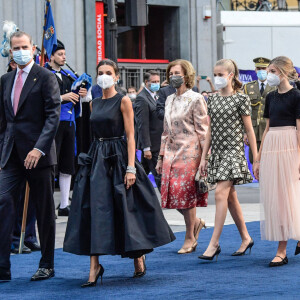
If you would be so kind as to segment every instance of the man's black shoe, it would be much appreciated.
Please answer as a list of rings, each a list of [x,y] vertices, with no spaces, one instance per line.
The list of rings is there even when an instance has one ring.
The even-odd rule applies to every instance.
[[[41,249],[41,248],[38,242],[27,242],[25,241],[24,243],[26,247],[28,247],[31,251],[35,252],[33,251],[40,251]]]
[[[58,210],[58,216],[69,216],[70,208],[69,206],[66,207],[62,209],[60,207]]]
[[[32,252],[30,248],[29,248],[24,245],[22,250],[22,254],[30,254]],[[11,253],[15,254],[19,254],[19,247],[18,245],[16,246],[13,245],[11,251]]]
[[[6,282],[11,280],[11,274],[10,270],[5,269],[1,268],[0,269],[0,282]]]
[[[49,279],[49,278],[54,277],[55,274],[54,269],[39,268],[33,276],[31,277],[31,281],[37,281]]]

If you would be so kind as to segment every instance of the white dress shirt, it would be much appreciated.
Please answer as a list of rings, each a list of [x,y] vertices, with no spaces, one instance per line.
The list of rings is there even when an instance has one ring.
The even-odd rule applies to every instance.
[[[263,81],[263,82],[258,79],[259,87],[259,91],[261,88],[262,82],[264,85],[264,90],[266,88],[267,84],[267,80]]]
[[[153,92],[148,89],[145,87],[145,88],[147,91],[151,96],[155,101],[156,99],[155,100],[156,92]]]
[[[22,75],[23,87],[24,85],[24,84],[32,67],[34,63],[34,60],[32,60],[26,67],[21,70],[23,71]],[[19,73],[21,69],[20,69],[18,65],[17,68],[16,76],[15,77],[13,86],[11,96],[11,102],[13,106],[14,93],[16,81]]]
[[[23,87],[24,85],[26,80],[31,69],[35,62],[32,60],[26,67],[22,69],[23,72],[21,76],[23,76],[22,77]],[[18,75],[21,69],[17,65],[17,71],[15,77],[13,86],[11,96],[11,101],[13,107],[13,102],[14,96],[15,86]],[[41,149],[33,148],[39,151],[44,157],[45,153],[40,150]]]

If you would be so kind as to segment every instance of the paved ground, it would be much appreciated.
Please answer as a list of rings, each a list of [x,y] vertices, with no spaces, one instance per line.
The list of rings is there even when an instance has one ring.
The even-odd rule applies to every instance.
[[[259,187],[257,183],[253,183],[235,187],[236,188],[246,222],[257,221],[259,220],[260,213],[259,208]],[[215,212],[214,197],[214,192],[212,191],[209,195],[208,203],[208,207],[204,208],[197,208],[197,216],[205,220],[208,227],[212,227],[214,224],[214,216]],[[174,232],[183,231],[185,230],[184,221],[183,217],[176,210],[164,209],[163,211],[166,218],[169,224]],[[67,217],[58,217],[57,221],[56,236],[56,248],[62,248],[63,241],[67,222]],[[227,225],[234,223],[229,213],[228,213],[225,224]],[[55,192],[55,201],[56,207],[59,203],[59,192]]]

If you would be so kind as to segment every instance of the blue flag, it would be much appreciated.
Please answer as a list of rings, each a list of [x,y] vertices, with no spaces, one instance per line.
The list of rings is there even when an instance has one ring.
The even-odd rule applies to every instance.
[[[47,53],[49,60],[52,53],[52,51],[56,49],[57,45],[57,41],[56,32],[55,28],[53,15],[52,12],[51,3],[47,1],[46,4],[48,6],[47,15],[45,15],[46,21],[46,25],[44,28],[45,32],[44,41],[44,47]]]

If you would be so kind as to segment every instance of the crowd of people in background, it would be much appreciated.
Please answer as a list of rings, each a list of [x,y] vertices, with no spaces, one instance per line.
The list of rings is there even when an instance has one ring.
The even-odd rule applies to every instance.
[[[100,255],[120,255],[134,260],[134,279],[146,275],[146,255],[155,248],[172,242],[175,237],[163,215],[162,209],[176,209],[184,218],[186,229],[185,239],[177,254],[187,254],[196,250],[200,233],[206,222],[196,216],[196,207],[206,207],[210,184],[216,186],[215,196],[216,208],[214,230],[207,250],[198,258],[211,261],[222,252],[219,242],[228,208],[240,234],[242,244],[231,256],[241,256],[252,249],[254,242],[248,231],[234,186],[254,181],[245,156],[244,143],[250,146],[254,175],[260,182],[260,196],[262,205],[261,224],[261,238],[279,242],[275,257],[269,263],[270,268],[288,264],[286,249],[288,239],[300,240],[300,155],[300,96],[298,76],[291,60],[283,55],[270,60],[262,57],[253,59],[258,79],[245,85],[240,82],[238,66],[233,59],[221,59],[213,66],[214,80],[206,76],[198,76],[191,62],[181,59],[170,62],[166,70],[166,80],[162,83],[160,74],[156,69],[144,73],[144,81],[141,87],[121,87],[118,65],[109,59],[100,61],[96,68],[98,82],[88,90],[81,86],[76,94],[71,88],[74,79],[72,74],[64,69],[66,54],[64,45],[60,41],[45,67],[36,66],[33,59],[35,48],[28,33],[18,31],[11,36],[11,56],[8,73],[1,77],[0,126],[0,281],[11,280],[9,253],[18,247],[25,181],[29,182],[31,193],[24,252],[41,250],[42,255],[38,270],[32,277],[33,281],[48,279],[54,276],[55,212],[53,194],[54,176],[58,178],[61,195],[58,216],[69,216],[63,251],[90,257],[90,269],[88,281],[81,287],[93,287],[105,272],[99,261]],[[161,207],[152,183],[147,175],[151,172],[161,196]],[[201,90],[201,79],[208,82],[211,90]],[[75,173],[71,207],[69,201],[72,177]],[[35,219],[38,225],[40,246],[35,235]],[[300,253],[300,243],[296,244],[295,256]],[[140,162],[136,157],[137,149],[142,153]]]

